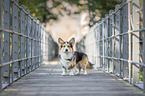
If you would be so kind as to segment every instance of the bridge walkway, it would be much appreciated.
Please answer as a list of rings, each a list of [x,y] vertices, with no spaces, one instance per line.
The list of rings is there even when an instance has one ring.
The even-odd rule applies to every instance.
[[[87,76],[83,75],[75,76],[61,76],[61,66],[57,63],[60,63],[57,61],[53,61],[51,62],[47,62],[39,68],[29,74],[25,76],[21,79],[16,82],[15,82],[7,88],[1,93],[0,92],[0,96],[145,96],[141,90],[137,88],[125,81],[111,74],[104,72],[100,69],[96,70],[98,71],[92,70],[88,70],[88,74]]]

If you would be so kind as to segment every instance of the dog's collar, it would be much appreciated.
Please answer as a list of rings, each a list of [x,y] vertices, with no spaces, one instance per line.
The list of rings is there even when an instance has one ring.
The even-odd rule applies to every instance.
[[[72,61],[72,57],[71,59],[66,59],[64,60],[71,61]]]

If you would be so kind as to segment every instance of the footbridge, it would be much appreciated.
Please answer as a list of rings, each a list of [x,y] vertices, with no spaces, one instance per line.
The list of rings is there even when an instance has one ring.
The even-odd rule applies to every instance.
[[[116,5],[114,10],[110,10],[108,14],[92,27],[89,32],[76,43],[76,50],[84,52],[89,56],[89,61],[95,64],[98,70],[88,70],[88,75],[65,76],[61,76],[61,67],[57,58],[58,52],[58,46],[51,36],[49,32],[46,31],[44,26],[26,10],[24,5],[20,6],[18,3],[18,0],[0,0],[0,96],[69,96],[67,95],[74,96],[74,95],[85,96],[145,96],[145,59],[145,0],[122,0],[122,3],[120,5]]]

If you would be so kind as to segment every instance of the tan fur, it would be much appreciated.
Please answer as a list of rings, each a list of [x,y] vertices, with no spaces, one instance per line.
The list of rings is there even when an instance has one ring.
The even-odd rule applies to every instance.
[[[82,68],[83,68],[85,73],[83,74],[87,74],[86,71],[87,73],[86,69],[87,71],[88,61],[88,57],[84,55],[83,59],[76,64],[76,67],[78,70],[77,74],[80,74]]]

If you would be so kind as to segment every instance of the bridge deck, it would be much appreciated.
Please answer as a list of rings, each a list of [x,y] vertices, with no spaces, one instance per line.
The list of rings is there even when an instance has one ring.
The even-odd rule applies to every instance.
[[[104,71],[98,70],[99,71],[90,70],[88,71],[88,75],[86,76],[82,75],[78,76],[61,76],[61,72],[60,65],[57,64],[59,63],[55,61],[53,62],[49,62],[27,75],[21,79],[14,83],[6,89],[1,93],[0,92],[0,96],[75,96],[73,95],[82,96],[145,96],[145,94],[143,94],[141,90],[118,78],[114,76],[103,72]]]

